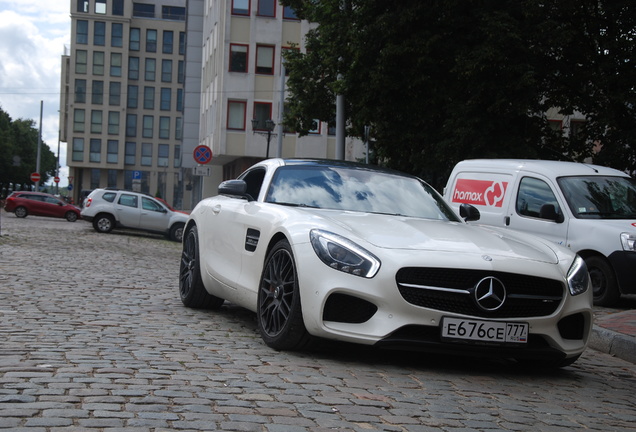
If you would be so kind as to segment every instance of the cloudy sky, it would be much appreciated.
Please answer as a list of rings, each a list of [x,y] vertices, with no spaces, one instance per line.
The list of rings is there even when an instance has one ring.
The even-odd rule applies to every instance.
[[[57,155],[59,122],[58,113],[59,106],[61,57],[70,47],[70,2],[66,0],[0,0],[0,106],[13,119],[30,119],[34,121],[36,129],[40,127],[40,105],[43,100],[42,139],[51,149]],[[61,143],[60,157],[61,173],[60,185],[67,184],[66,143]]]

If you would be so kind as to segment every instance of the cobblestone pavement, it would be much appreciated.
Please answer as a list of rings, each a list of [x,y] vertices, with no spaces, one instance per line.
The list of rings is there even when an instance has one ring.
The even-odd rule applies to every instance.
[[[21,219],[3,212],[0,216],[0,429],[35,432],[88,431],[242,431],[281,432],[338,430],[343,431],[568,431],[578,429],[601,431],[633,431],[636,424],[635,398],[636,365],[589,348],[573,366],[556,371],[532,371],[505,363],[441,357],[399,352],[378,352],[366,347],[330,344],[315,352],[276,352],[264,345],[257,333],[254,314],[229,305],[216,312],[185,309],[177,296],[180,245],[156,236],[127,233],[97,234],[88,223],[32,217]]]

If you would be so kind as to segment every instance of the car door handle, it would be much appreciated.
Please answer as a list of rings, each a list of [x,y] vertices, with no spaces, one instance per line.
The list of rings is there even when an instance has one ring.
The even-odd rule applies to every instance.
[[[219,205],[215,205],[212,209],[213,213],[215,214],[219,214],[221,210],[221,206]]]

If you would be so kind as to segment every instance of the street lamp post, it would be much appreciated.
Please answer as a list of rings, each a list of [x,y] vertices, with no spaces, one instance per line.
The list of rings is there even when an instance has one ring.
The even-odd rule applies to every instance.
[[[255,118],[251,120],[252,124],[253,133],[256,134],[266,135],[267,139],[267,143],[266,158],[270,158],[269,157],[270,142],[272,137],[278,134],[272,133],[276,124],[272,119],[265,120],[265,132],[260,132],[257,130],[260,121]]]

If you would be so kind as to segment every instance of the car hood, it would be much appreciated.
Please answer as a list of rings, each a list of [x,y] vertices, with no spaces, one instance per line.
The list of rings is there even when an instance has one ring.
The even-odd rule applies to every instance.
[[[337,225],[350,232],[354,236],[364,240],[379,248],[443,252],[480,254],[525,259],[556,264],[559,261],[554,249],[541,239],[513,231],[490,227],[470,225],[465,223],[376,214],[345,212],[326,210],[311,210],[328,223]]]

